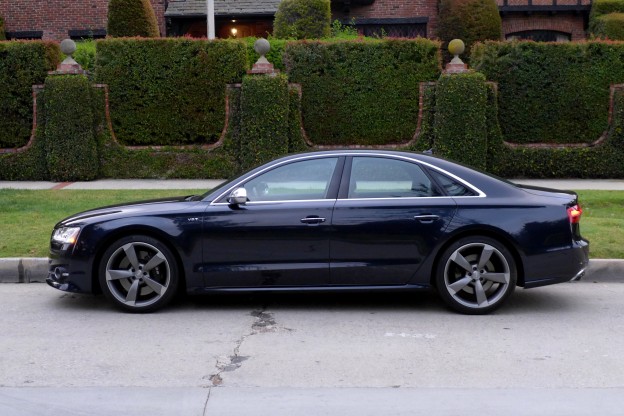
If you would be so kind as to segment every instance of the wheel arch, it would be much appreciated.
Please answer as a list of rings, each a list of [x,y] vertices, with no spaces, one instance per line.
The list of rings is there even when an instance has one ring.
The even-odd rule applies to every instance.
[[[170,250],[175,259],[178,273],[180,278],[178,291],[186,291],[186,276],[183,262],[178,249],[174,244],[172,244],[168,235],[160,230],[152,227],[136,225],[131,225],[125,227],[119,228],[107,234],[98,244],[95,250],[94,260],[92,266],[91,278],[93,291],[97,293],[101,293],[102,289],[100,285],[98,277],[100,264],[103,254],[112,243],[122,238],[133,235],[144,235],[156,239]]]
[[[494,229],[465,229],[455,234],[444,243],[437,251],[434,262],[433,261],[429,282],[432,287],[436,287],[435,280],[435,275],[440,261],[443,254],[450,245],[463,238],[468,237],[486,237],[491,238],[504,245],[507,250],[511,253],[516,264],[517,272],[517,280],[516,285],[523,287],[525,280],[523,260],[520,251],[513,241],[511,237],[502,231]]]

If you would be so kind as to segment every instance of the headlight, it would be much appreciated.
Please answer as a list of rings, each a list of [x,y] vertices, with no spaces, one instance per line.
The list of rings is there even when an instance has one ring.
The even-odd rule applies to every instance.
[[[80,229],[79,227],[63,227],[58,229],[54,230],[52,237],[52,240],[63,244],[73,244],[76,242]]]

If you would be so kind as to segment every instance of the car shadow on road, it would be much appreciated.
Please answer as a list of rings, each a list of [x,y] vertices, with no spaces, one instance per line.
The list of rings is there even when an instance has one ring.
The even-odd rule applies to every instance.
[[[200,310],[253,310],[264,309],[281,310],[290,309],[310,311],[310,312],[331,310],[338,311],[389,311],[440,314],[453,313],[441,300],[433,290],[423,291],[389,292],[280,292],[224,293],[197,295],[180,295],[169,305],[156,313],[185,313]],[[579,306],[562,291],[538,289],[534,290],[524,290],[519,288],[494,315],[538,314],[569,310]],[[54,302],[54,307],[69,310],[109,313],[119,312],[103,295],[83,295],[66,293],[58,297]]]

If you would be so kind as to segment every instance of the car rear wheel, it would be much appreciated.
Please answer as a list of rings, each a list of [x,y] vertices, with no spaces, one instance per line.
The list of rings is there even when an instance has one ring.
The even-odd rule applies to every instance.
[[[117,307],[130,312],[151,312],[164,306],[171,301],[177,290],[179,281],[176,261],[170,250],[158,240],[148,236],[135,235],[123,238],[113,243],[104,253],[101,260],[99,270],[99,280],[103,293],[114,302]]]
[[[436,270],[436,284],[440,295],[447,305],[459,312],[467,314],[486,314],[500,307],[515,289],[517,277],[516,265],[513,257],[504,245],[493,239],[486,237],[467,237],[459,240],[447,248],[442,255]]]

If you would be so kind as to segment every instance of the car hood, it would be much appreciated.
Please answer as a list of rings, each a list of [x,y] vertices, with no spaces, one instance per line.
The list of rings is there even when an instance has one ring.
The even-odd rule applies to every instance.
[[[187,207],[189,203],[193,203],[198,200],[198,196],[184,196],[180,197],[163,198],[112,205],[98,208],[78,213],[68,217],[56,224],[55,228],[70,225],[76,223],[80,223],[94,219],[98,221],[101,217],[108,216],[113,216],[122,217],[146,214],[154,214],[160,212],[173,212],[181,210]]]

